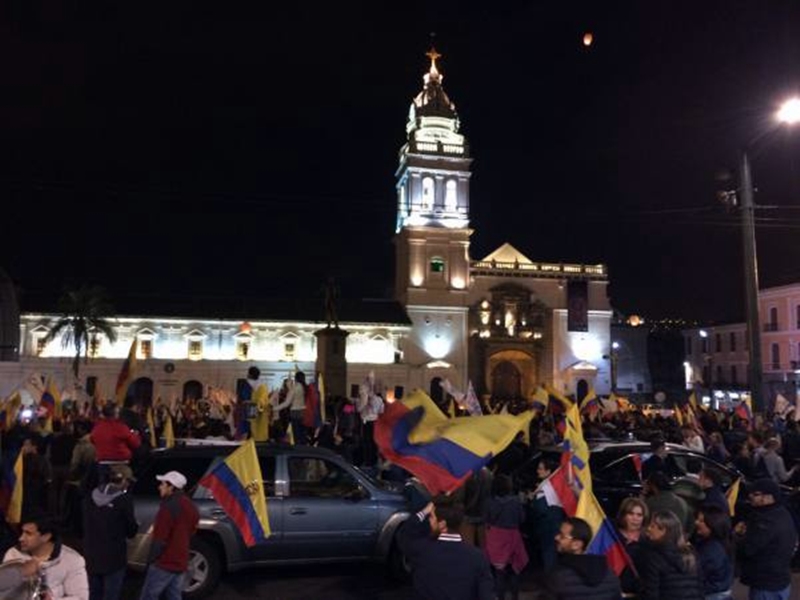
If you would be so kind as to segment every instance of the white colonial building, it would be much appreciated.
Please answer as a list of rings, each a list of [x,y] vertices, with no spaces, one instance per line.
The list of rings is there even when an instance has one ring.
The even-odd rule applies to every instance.
[[[361,382],[371,370],[391,395],[416,386],[437,393],[441,377],[463,390],[471,380],[479,394],[501,397],[528,397],[539,383],[548,383],[565,392],[583,394],[590,385],[599,393],[610,392],[611,312],[607,295],[608,273],[603,265],[547,263],[531,260],[508,243],[477,261],[470,256],[470,196],[471,156],[453,103],[444,92],[434,50],[422,90],[412,101],[406,126],[407,142],[401,147],[397,177],[395,301],[365,302],[340,307],[340,327],[349,332],[346,348],[348,388]],[[326,325],[322,306],[306,310],[283,310],[269,299],[249,312],[232,311],[221,319],[178,311],[154,315],[145,305],[134,314],[116,317],[117,341],[113,344],[99,336],[90,349],[91,360],[82,368],[80,386],[90,393],[97,385],[110,396],[122,361],[134,339],[139,341],[138,397],[151,398],[200,394],[208,384],[233,390],[250,365],[259,367],[262,379],[273,387],[298,368],[313,374],[317,355],[315,332]],[[57,341],[42,343],[57,315],[54,311],[17,311],[8,281],[0,292],[0,352],[0,394],[7,394],[33,373],[53,374],[68,388],[71,350]]]

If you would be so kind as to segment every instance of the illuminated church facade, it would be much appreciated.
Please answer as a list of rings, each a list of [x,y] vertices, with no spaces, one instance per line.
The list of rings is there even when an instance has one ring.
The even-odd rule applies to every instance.
[[[348,391],[373,372],[390,398],[416,387],[437,393],[439,380],[446,379],[463,391],[471,381],[479,395],[501,398],[528,398],[539,383],[547,383],[566,393],[582,396],[590,386],[600,393],[610,392],[611,309],[607,295],[608,276],[606,266],[535,262],[507,243],[480,260],[470,257],[470,200],[471,156],[454,104],[445,92],[433,49],[422,91],[412,100],[396,175],[397,213],[395,236],[395,296],[394,301],[361,303],[341,312],[338,325],[348,332],[346,350]],[[258,366],[266,385],[277,386],[297,369],[313,374],[317,357],[317,332],[327,324],[321,307],[303,315],[277,309],[267,300],[260,310],[213,319],[193,314],[139,314],[115,317],[117,340],[114,344],[99,336],[89,348],[91,359],[81,370],[80,389],[89,394],[98,386],[110,396],[120,367],[134,339],[138,341],[138,396],[151,399],[201,395],[209,385],[233,390],[251,365]],[[33,373],[55,376],[66,389],[71,382],[70,365],[74,350],[57,339],[45,344],[49,327],[60,315],[46,311],[17,311],[10,282],[0,282],[0,348],[0,394],[8,394]]]

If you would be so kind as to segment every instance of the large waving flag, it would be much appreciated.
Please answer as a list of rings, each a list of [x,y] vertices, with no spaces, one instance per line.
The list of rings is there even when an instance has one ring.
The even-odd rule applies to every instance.
[[[574,403],[568,398],[549,385],[545,384],[544,387],[548,394],[549,399],[554,399],[558,401],[556,402],[549,401],[548,404],[551,412],[556,413],[565,413]]]
[[[566,412],[566,426],[561,470],[567,465],[574,476],[572,487],[578,487],[578,501],[574,515],[585,520],[591,526],[594,536],[587,549],[588,553],[605,555],[611,568],[618,576],[627,565],[634,569],[633,564],[618,536],[614,526],[603,511],[593,493],[589,457],[589,449],[583,435],[578,406],[574,404]]]
[[[529,426],[533,413],[529,411],[517,416],[508,414],[459,417],[451,419],[444,415],[424,392],[416,390],[407,397],[388,405],[375,424],[375,440],[384,457],[417,476],[433,494],[451,491],[459,487],[472,473],[477,471],[509,444],[518,433]]]
[[[128,387],[134,378],[137,365],[137,339],[134,337],[127,357],[124,361],[118,376],[115,392],[116,401],[118,406],[122,406],[128,391]]]
[[[255,443],[252,439],[245,442],[225,460],[220,462],[200,480],[199,484],[211,490],[216,500],[236,525],[242,535],[247,546],[251,547],[266,540],[271,533],[262,475],[257,455]]]

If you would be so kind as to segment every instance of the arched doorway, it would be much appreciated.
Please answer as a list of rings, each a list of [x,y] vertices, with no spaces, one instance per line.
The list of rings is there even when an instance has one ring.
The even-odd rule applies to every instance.
[[[142,377],[137,379],[129,386],[126,401],[126,402],[133,401],[133,403],[144,406],[151,406],[153,399],[153,380],[146,377]]]
[[[576,400],[580,403],[587,395],[589,390],[589,386],[588,382],[584,379],[578,379],[576,386]]]
[[[502,361],[497,364],[492,372],[492,395],[495,399],[502,400],[516,399],[521,397],[521,374],[517,367],[510,361]]]
[[[202,398],[204,389],[202,383],[196,380],[190,380],[184,383],[183,390],[183,400],[198,400]]]

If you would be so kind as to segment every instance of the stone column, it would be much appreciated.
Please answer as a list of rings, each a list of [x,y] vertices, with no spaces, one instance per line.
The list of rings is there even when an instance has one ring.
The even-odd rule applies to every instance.
[[[317,339],[317,348],[316,371],[323,374],[326,395],[347,397],[347,373],[346,350],[346,339],[349,333],[337,327],[327,327],[314,332]]]

